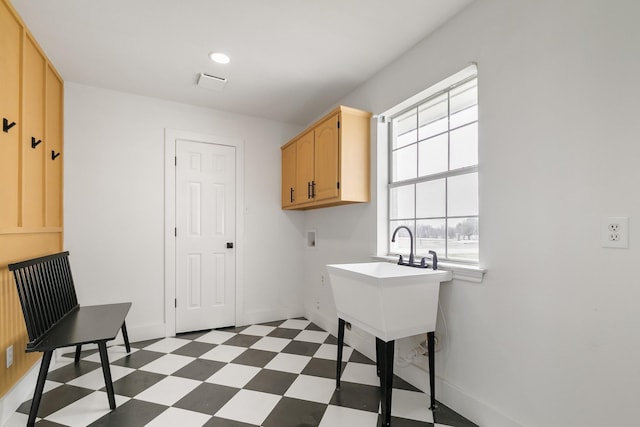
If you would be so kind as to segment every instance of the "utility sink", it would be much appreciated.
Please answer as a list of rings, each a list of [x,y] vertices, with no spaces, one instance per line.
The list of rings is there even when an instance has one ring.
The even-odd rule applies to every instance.
[[[386,342],[409,336],[435,331],[440,283],[452,279],[452,273],[448,271],[416,268],[384,262],[372,262],[368,263],[338,264],[327,265],[338,317],[368,332]]]

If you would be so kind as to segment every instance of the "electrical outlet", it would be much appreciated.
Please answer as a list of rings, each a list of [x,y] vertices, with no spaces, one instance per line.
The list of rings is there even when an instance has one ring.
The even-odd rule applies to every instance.
[[[628,248],[628,241],[629,219],[628,217],[609,217],[604,219],[602,230],[602,247],[615,248]]]
[[[10,346],[6,348],[6,368],[8,368],[12,366],[13,362],[13,345]]]

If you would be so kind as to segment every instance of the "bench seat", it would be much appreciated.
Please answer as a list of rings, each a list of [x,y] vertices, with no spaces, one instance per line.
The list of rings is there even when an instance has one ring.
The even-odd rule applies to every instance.
[[[80,306],[66,316],[38,341],[35,346],[28,346],[26,352],[42,352],[58,348],[114,340],[123,325],[123,320],[126,316],[132,304],[129,302],[123,303],[88,306]]]

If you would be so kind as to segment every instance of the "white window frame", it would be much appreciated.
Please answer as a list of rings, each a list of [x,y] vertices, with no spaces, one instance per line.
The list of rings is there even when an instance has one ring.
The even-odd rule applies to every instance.
[[[398,259],[397,252],[390,254],[390,241],[391,237],[390,220],[389,186],[391,181],[391,136],[388,122],[390,117],[397,117],[400,113],[424,102],[429,98],[456,84],[478,76],[477,66],[472,64],[429,88],[411,97],[405,101],[377,116],[378,121],[376,134],[377,144],[377,155],[378,219],[378,255],[374,258],[389,261]],[[486,270],[480,266],[481,258],[476,262],[467,263],[459,260],[447,260],[442,256],[442,260],[439,264],[441,268],[453,271],[454,279],[458,279],[478,283],[482,282],[483,276]],[[469,172],[476,172],[479,166],[475,165],[470,168]],[[456,170],[452,175],[460,174],[463,170]]]

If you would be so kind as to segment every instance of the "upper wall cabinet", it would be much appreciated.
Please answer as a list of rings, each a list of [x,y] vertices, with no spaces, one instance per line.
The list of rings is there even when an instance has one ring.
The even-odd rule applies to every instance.
[[[0,201],[0,234],[49,229],[59,229],[62,225],[62,160],[60,156],[63,146],[63,81],[19,18],[5,0],[0,2],[0,113],[2,124],[0,132]]]
[[[370,201],[370,123],[371,113],[347,107],[340,106],[315,123],[282,147],[282,209],[309,209]]]

